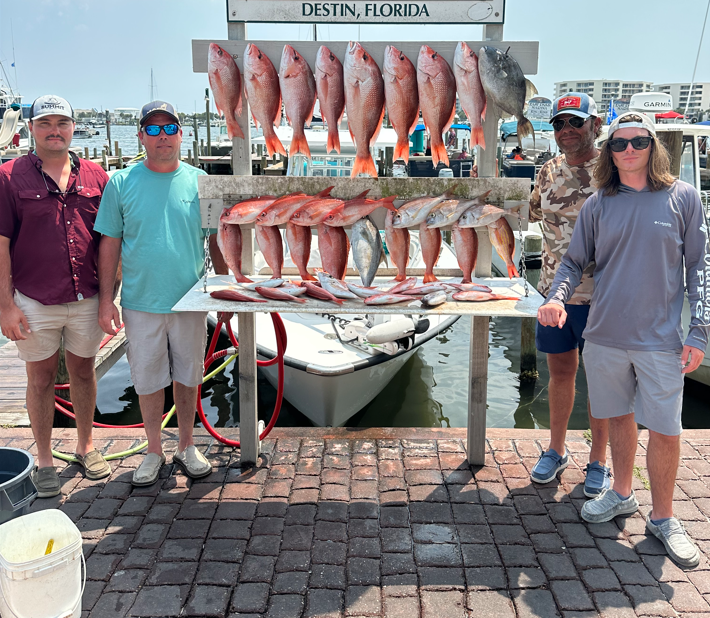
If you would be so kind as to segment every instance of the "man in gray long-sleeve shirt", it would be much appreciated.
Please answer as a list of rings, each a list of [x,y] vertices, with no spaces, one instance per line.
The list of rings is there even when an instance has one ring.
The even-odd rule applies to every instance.
[[[695,370],[704,357],[710,326],[710,248],[708,244],[708,227],[697,191],[691,186],[670,176],[668,154],[656,138],[654,124],[645,116],[627,113],[612,122],[594,174],[600,189],[584,203],[571,240],[544,305],[539,309],[538,320],[545,326],[562,326],[566,318],[564,304],[580,282],[583,270],[593,259],[596,263],[591,307],[586,329],[584,357],[593,416],[608,419],[614,474],[614,486],[583,506],[582,517],[588,522],[599,523],[636,511],[639,506],[632,489],[632,473],[637,444],[637,421],[649,430],[647,460],[653,506],[646,519],[648,529],[663,542],[670,556],[682,566],[693,567],[699,563],[699,552],[673,514],[672,502],[680,445],[683,374]],[[684,294],[684,273],[691,310],[690,333],[682,342],[681,313]]]

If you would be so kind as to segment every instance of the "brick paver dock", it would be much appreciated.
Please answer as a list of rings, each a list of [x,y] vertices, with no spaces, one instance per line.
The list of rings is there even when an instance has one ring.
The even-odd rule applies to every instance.
[[[586,525],[578,515],[584,500],[581,484],[589,446],[577,431],[568,443],[574,459],[559,481],[540,487],[529,483],[529,472],[545,442],[546,432],[489,429],[486,467],[472,469],[465,463],[464,430],[391,429],[357,430],[278,429],[263,445],[264,456],[256,468],[241,469],[238,452],[213,443],[206,454],[216,468],[212,476],[194,483],[168,464],[154,488],[133,489],[129,480],[142,455],[113,463],[113,474],[104,482],[87,482],[73,464],[62,470],[63,492],[59,499],[37,500],[34,508],[59,507],[75,521],[83,535],[88,574],[82,616],[120,618],[124,616],[304,617],[383,616],[389,618],[542,617],[710,616],[710,431],[691,431],[684,433],[674,507],[704,554],[698,569],[682,571],[665,556],[661,543],[645,534],[644,517],[649,507],[642,434],[635,490],[642,507],[636,515],[604,524]],[[134,430],[96,430],[97,443],[105,452],[120,452],[143,437]],[[32,449],[31,433],[26,429],[3,429],[0,444]],[[73,452],[73,430],[55,430],[59,450]],[[200,432],[199,444],[206,449],[212,439]],[[167,451],[175,447],[174,436],[169,429]]]

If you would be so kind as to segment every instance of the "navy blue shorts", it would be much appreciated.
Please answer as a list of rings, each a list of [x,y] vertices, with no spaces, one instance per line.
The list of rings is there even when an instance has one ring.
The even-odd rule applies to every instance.
[[[582,352],[584,344],[583,332],[586,326],[590,305],[581,305],[565,304],[565,309],[567,313],[567,320],[562,328],[547,326],[542,326],[538,321],[536,329],[536,346],[539,351],[550,354],[563,353],[579,348]]]

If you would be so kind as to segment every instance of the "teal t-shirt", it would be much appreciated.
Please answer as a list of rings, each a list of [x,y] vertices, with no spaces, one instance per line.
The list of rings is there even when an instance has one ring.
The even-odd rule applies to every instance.
[[[171,313],[172,308],[204,274],[204,238],[207,231],[202,228],[198,193],[198,176],[206,173],[182,162],[176,172],[160,173],[151,171],[142,162],[114,174],[104,189],[94,228],[100,234],[122,239],[122,251],[123,285],[121,295],[121,305],[129,309],[152,313]]]

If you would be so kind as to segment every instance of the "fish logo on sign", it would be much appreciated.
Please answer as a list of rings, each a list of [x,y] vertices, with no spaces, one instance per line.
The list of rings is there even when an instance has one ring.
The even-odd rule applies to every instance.
[[[571,97],[566,97],[560,100],[558,104],[558,111],[567,108],[577,108],[577,109],[581,107],[581,97],[569,96]]]

